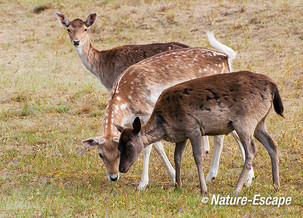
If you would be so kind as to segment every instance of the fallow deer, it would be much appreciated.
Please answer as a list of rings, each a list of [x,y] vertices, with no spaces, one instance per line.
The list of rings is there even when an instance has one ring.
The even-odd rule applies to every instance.
[[[164,91],[160,96],[148,121],[141,128],[141,123],[138,117],[133,121],[133,128],[129,128],[125,129],[120,126],[116,127],[122,132],[120,138],[118,148],[121,153],[120,158],[119,172],[126,173],[134,162],[138,159],[139,155],[143,148],[162,139],[175,143],[175,152],[174,156],[176,172],[176,179],[177,185],[181,186],[181,180],[180,167],[182,155],[184,151],[187,138],[191,142],[195,161],[197,166],[200,184],[201,194],[207,193],[207,187],[204,178],[202,166],[202,156],[201,135],[209,135],[228,134],[235,130],[237,133],[244,147],[245,153],[245,162],[240,176],[235,188],[236,194],[240,191],[251,168],[256,152],[253,136],[265,146],[271,158],[273,182],[275,188],[279,189],[279,177],[277,144],[270,136],[266,130],[265,125],[265,120],[271,108],[273,103],[276,113],[283,117],[283,105],[276,84],[267,76],[246,71],[226,74],[214,75],[185,82],[169,88]]]
[[[158,97],[164,89],[184,81],[217,73],[228,73],[231,59],[235,57],[235,52],[229,48],[229,51],[210,34],[210,41],[215,42],[217,48],[227,52],[227,54],[211,50],[199,48],[187,48],[164,52],[144,60],[128,68],[115,82],[104,117],[103,130],[103,136],[87,139],[82,142],[89,146],[99,146],[100,150],[99,152],[103,160],[107,170],[109,180],[116,181],[119,177],[119,152],[117,148],[119,136],[119,132],[116,129],[114,124],[123,125],[130,125],[135,117],[140,116],[145,122],[151,113]],[[143,189],[148,183],[148,163],[151,150],[151,145],[144,152],[143,172],[141,181],[138,188]],[[174,171],[166,156],[161,142],[155,142],[154,144],[157,151],[167,167],[172,183],[174,183]],[[221,152],[223,140],[223,136],[217,136],[215,139],[215,147]]]
[[[189,47],[187,45],[175,42],[165,43],[159,43],[140,45],[126,45],[107,50],[100,51],[92,46],[88,33],[88,29],[93,25],[97,18],[97,14],[95,13],[90,14],[85,21],[78,18],[70,22],[66,15],[57,12],[56,16],[59,22],[67,29],[70,39],[75,47],[80,58],[85,67],[95,75],[106,89],[110,92],[114,82],[120,74],[130,66],[142,60],[157,54],[168,50],[172,50]]]

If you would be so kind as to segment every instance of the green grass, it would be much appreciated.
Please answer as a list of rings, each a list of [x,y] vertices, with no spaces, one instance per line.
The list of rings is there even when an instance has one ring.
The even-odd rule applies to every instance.
[[[299,217],[302,209],[303,169],[302,153],[303,137],[303,106],[302,102],[303,90],[303,53],[302,49],[303,33],[303,4],[300,0],[288,1],[277,0],[268,2],[220,0],[211,2],[191,0],[169,1],[132,0],[78,1],[47,1],[41,0],[9,1],[5,0],[0,3],[2,29],[0,33],[0,146],[0,217],[75,216],[99,216],[103,217],[144,216],[224,217],[229,216],[244,217],[274,216]],[[277,82],[285,108],[286,119],[281,118],[273,112],[267,118],[267,129],[279,145],[280,191],[275,192],[273,188],[269,156],[263,146],[257,143],[258,152],[254,163],[255,179],[250,187],[243,187],[240,196],[251,198],[257,194],[266,197],[292,197],[292,205],[279,207],[246,205],[242,206],[217,206],[202,203],[198,183],[197,172],[189,145],[186,149],[181,167],[183,187],[177,190],[171,185],[166,171],[158,156],[153,151],[150,163],[150,183],[145,191],[138,192],[137,188],[142,172],[142,158],[116,183],[110,183],[107,179],[105,167],[98,155],[97,149],[87,148],[81,144],[81,140],[100,134],[102,121],[108,97],[98,80],[84,67],[70,42],[65,29],[59,24],[55,17],[56,10],[67,14],[71,20],[78,17],[85,19],[92,11],[99,14],[96,24],[89,30],[94,46],[100,49],[106,49],[125,44],[137,44],[176,41],[195,46],[209,47],[204,30],[214,30],[217,39],[230,46],[238,52],[233,66],[234,70],[249,70],[268,75]],[[217,194],[226,196],[232,193],[243,165],[240,153],[232,137],[227,135],[224,143],[218,177],[208,187],[207,197]],[[205,176],[209,169],[211,154],[205,157],[203,165]],[[174,147],[165,142],[165,148],[172,163]],[[47,4],[47,9],[35,14],[33,10]]]

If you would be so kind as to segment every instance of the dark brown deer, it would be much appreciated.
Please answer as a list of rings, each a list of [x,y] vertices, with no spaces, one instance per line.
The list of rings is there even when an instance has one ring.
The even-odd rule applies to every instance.
[[[165,43],[158,43],[142,45],[126,45],[107,50],[100,51],[92,46],[87,30],[93,25],[98,15],[95,13],[90,14],[85,21],[78,18],[70,22],[67,16],[57,12],[56,16],[59,22],[67,29],[70,39],[75,47],[80,58],[85,67],[95,75],[106,89],[110,92],[114,82],[119,75],[130,66],[156,54],[166,51],[189,47],[187,45],[175,42]]]
[[[215,75],[196,79],[176,85],[165,90],[160,96],[148,121],[141,127],[140,119],[137,117],[133,123],[133,128],[129,128],[125,129],[120,126],[116,127],[122,132],[119,142],[118,148],[121,153],[119,169],[121,173],[126,173],[134,162],[138,159],[139,155],[143,148],[162,139],[176,143],[175,152],[176,181],[177,185],[181,186],[181,180],[180,167],[182,155],[184,151],[187,139],[189,139],[192,145],[194,157],[198,170],[201,192],[202,194],[207,193],[207,189],[202,168],[202,155],[201,136],[206,135],[213,135],[228,134],[235,130],[237,133],[244,147],[245,153],[245,163],[239,179],[235,188],[236,194],[240,191],[251,168],[256,152],[253,136],[264,145],[270,155],[272,166],[273,183],[275,188],[279,189],[278,151],[278,147],[276,143],[270,136],[266,130],[265,125],[265,120],[273,104],[276,112],[283,117],[283,105],[276,84],[267,76],[246,71],[226,74]]]

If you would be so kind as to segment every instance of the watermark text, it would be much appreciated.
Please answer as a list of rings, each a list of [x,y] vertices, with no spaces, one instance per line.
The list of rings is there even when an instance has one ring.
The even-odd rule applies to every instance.
[[[292,201],[292,197],[269,197],[271,196],[264,197],[259,194],[254,195],[253,198],[237,196],[229,196],[231,195],[226,196],[221,196],[220,194],[216,195],[212,195],[211,197],[203,197],[201,202],[205,204],[209,202],[213,205],[229,206],[236,205],[244,206],[245,205],[250,204],[254,206],[260,206],[264,205],[271,206],[275,206],[279,207],[285,205],[290,205]]]

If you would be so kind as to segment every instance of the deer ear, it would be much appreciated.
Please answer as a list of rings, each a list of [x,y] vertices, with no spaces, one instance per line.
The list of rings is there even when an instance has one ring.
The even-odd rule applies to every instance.
[[[105,143],[105,139],[103,138],[99,139],[95,138],[88,138],[90,139],[83,140],[82,143],[87,146],[93,147],[99,145],[103,145]]]
[[[133,132],[137,134],[140,132],[141,128],[141,122],[139,117],[136,117],[133,123]]]
[[[93,13],[89,15],[86,20],[85,24],[88,28],[89,27],[96,21],[97,17],[97,13]]]
[[[122,132],[125,128],[116,124],[114,124],[116,128],[117,128],[119,132]]]
[[[69,21],[67,17],[68,16],[64,16],[66,15],[59,13],[61,12],[56,12],[56,15],[57,19],[63,26],[68,27],[69,25]]]

